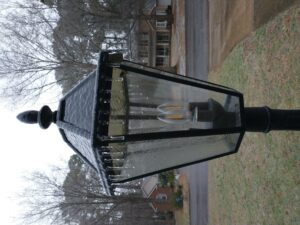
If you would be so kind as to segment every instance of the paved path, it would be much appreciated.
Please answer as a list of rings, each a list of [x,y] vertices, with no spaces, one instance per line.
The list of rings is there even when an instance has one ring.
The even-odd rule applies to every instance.
[[[277,14],[292,4],[300,0],[251,0],[247,1],[231,0],[185,0],[185,34],[186,58],[185,60],[186,76],[207,80],[209,67],[212,69],[219,66],[234,46],[254,29],[266,22],[273,16]],[[181,173],[185,174],[189,183],[190,203],[190,225],[208,225],[208,163],[202,163],[180,169]]]
[[[201,163],[186,167],[180,169],[180,173],[186,176],[187,181],[189,185],[189,191],[190,195],[189,197],[190,221],[190,225],[208,225],[208,187],[207,183],[208,179],[208,165],[205,161],[205,163]]]
[[[208,72],[208,0],[186,0],[186,9],[185,13],[186,29],[186,75],[198,79],[207,80]],[[181,172],[186,175],[189,184],[190,202],[190,225],[208,225],[208,219],[208,167],[207,162],[186,167],[181,169]]]
[[[185,5],[186,9],[185,14],[186,30],[186,75],[192,77],[204,80],[207,80],[208,70],[208,0],[187,0]]]

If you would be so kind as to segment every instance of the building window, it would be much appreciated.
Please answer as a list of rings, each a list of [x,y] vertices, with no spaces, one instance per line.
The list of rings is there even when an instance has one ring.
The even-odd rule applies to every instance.
[[[156,15],[167,15],[166,9],[156,9]]]
[[[158,195],[157,193],[155,200],[157,201],[155,202],[161,203],[165,203],[167,200],[167,195],[163,193],[159,193]]]
[[[164,32],[161,32],[157,33],[157,41],[158,45],[160,43],[169,43],[170,37],[169,38],[169,33]]]
[[[168,66],[169,64],[169,57],[167,56],[156,56],[156,66]]]
[[[169,54],[169,46],[157,46],[156,49],[156,55],[159,56],[168,56]]]
[[[156,28],[166,28],[167,26],[167,21],[156,21]]]
[[[163,66],[164,64],[164,58],[162,57],[156,57],[156,66]]]

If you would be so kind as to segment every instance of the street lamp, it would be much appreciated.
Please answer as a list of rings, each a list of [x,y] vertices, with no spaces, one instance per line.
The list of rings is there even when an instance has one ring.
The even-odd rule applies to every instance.
[[[98,68],[60,100],[60,104],[58,110],[52,113],[49,107],[45,106],[39,111],[29,111],[19,114],[18,119],[32,123],[37,121],[42,128],[47,128],[52,121],[58,126],[63,138],[74,150],[85,161],[95,169],[101,177],[104,186],[108,193],[113,193],[112,184],[129,181],[159,172],[217,158],[237,152],[242,140],[245,131],[266,132],[273,130],[300,130],[300,110],[272,110],[266,107],[245,108],[242,94],[234,89],[195,79],[170,73],[123,60],[120,54],[104,52],[100,55]]]

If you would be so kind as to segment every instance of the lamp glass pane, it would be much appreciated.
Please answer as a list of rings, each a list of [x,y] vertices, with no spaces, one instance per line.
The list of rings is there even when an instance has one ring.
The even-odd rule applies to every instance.
[[[154,77],[114,68],[112,78],[110,109],[109,135],[118,135],[135,134],[156,132],[179,131],[193,129],[209,129],[241,127],[240,104],[239,97],[231,95],[184,84]]]
[[[141,176],[169,168],[181,166],[185,164],[207,159],[235,151],[240,135],[239,133],[234,133],[232,134],[183,138],[163,139],[152,141],[142,141],[123,143],[113,143],[109,144],[110,154],[113,161],[113,167],[117,168],[114,175],[110,177],[112,181],[116,182]]]

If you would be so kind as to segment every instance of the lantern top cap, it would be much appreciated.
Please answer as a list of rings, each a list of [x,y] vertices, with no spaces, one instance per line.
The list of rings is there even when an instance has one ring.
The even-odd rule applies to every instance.
[[[17,119],[24,123],[31,124],[33,124],[38,123],[39,125],[42,129],[46,129],[50,126],[52,122],[56,123],[56,117],[57,111],[52,112],[50,108],[47,106],[43,106],[40,110],[40,111],[33,110],[25,111],[17,115]]]

